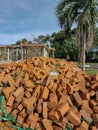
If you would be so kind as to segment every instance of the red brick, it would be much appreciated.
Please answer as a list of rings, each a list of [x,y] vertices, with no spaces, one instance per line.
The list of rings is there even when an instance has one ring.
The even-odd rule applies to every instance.
[[[74,124],[75,126],[79,126],[81,124],[81,120],[76,114],[71,111],[70,111],[67,116],[68,120]]]
[[[48,109],[47,102],[43,102],[43,118],[47,118],[48,114]]]
[[[77,105],[80,106],[81,106],[83,102],[78,92],[77,92],[73,94],[73,96]]]
[[[19,87],[13,94],[16,98],[24,92],[24,88],[23,87]]]
[[[84,121],[82,121],[81,126],[80,124],[79,130],[88,130],[89,126],[89,124],[88,124]]]
[[[14,100],[15,98],[11,95],[8,100],[7,102],[7,106],[13,107],[12,106],[14,102]]]
[[[82,116],[83,117],[92,122],[93,121],[90,115],[85,109],[81,109],[80,112]]]
[[[53,128],[51,124],[50,120],[46,119],[43,119],[42,122],[46,130],[53,130]]]
[[[63,116],[69,111],[70,107],[68,104],[69,103],[65,103],[61,104],[57,110],[58,114],[62,116]]]
[[[98,91],[96,91],[96,101],[98,101]]]
[[[92,85],[91,86],[92,89],[95,89],[98,85],[98,81]]]
[[[39,114],[37,113],[35,113],[32,120],[30,127],[31,129],[35,129],[37,122],[39,119]]]
[[[37,107],[37,111],[39,114],[42,113],[42,107],[43,99],[39,99],[38,102]]]
[[[44,87],[42,94],[42,98],[46,100],[47,100],[49,93],[49,89],[46,87]]]

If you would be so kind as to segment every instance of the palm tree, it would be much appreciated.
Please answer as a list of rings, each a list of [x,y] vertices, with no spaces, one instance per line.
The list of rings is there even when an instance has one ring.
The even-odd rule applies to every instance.
[[[56,9],[56,15],[60,26],[67,32],[69,32],[71,28],[75,25],[77,29],[76,30],[76,36],[77,42],[79,49],[79,63],[82,63],[82,69],[85,70],[85,62],[86,58],[85,53],[87,51],[91,48],[94,38],[95,30],[96,25],[98,16],[98,5],[97,0],[61,0],[57,6]]]

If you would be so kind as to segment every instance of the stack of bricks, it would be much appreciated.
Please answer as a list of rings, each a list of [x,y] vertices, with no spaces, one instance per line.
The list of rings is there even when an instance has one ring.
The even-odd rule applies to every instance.
[[[6,111],[10,116],[14,117],[17,121],[16,123],[12,121],[10,123],[16,126],[18,126],[24,129],[30,128],[32,130],[36,129],[41,130],[60,130],[67,129],[69,123],[72,130],[98,130],[98,74],[89,76],[80,69],[72,62],[68,62],[64,60],[48,58],[40,57],[34,57],[34,58],[21,62],[11,64],[3,65],[4,69],[0,74],[0,90],[5,100],[5,107]],[[4,130],[13,130],[14,128],[5,120],[0,119],[0,127],[4,127]],[[4,117],[4,112],[0,111],[0,115]],[[93,125],[89,124],[93,121]],[[16,77],[14,75],[17,73]],[[0,108],[2,107],[0,104]]]

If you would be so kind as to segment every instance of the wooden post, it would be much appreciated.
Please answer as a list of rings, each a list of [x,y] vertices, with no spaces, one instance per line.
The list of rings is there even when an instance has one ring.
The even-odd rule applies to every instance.
[[[27,59],[27,49],[25,47],[25,59]]]
[[[53,59],[54,57],[54,49],[53,51]]]
[[[9,51],[9,46],[8,48],[8,62],[10,59],[10,55],[9,57],[10,52]]]
[[[16,60],[18,60],[18,48],[16,48]]]
[[[21,56],[22,61],[23,59],[23,47],[21,47],[21,52],[22,50]]]
[[[45,47],[43,47],[43,56],[48,57],[48,52],[47,52]]]

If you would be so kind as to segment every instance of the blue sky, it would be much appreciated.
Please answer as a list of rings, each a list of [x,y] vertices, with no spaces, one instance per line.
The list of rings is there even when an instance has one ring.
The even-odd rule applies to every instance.
[[[55,9],[57,5],[60,0],[0,0],[0,44],[7,44],[14,43],[18,40],[21,40],[22,38],[26,38],[29,40],[31,40],[38,35],[43,34],[50,34],[59,30],[59,28],[57,20],[55,14]]]

